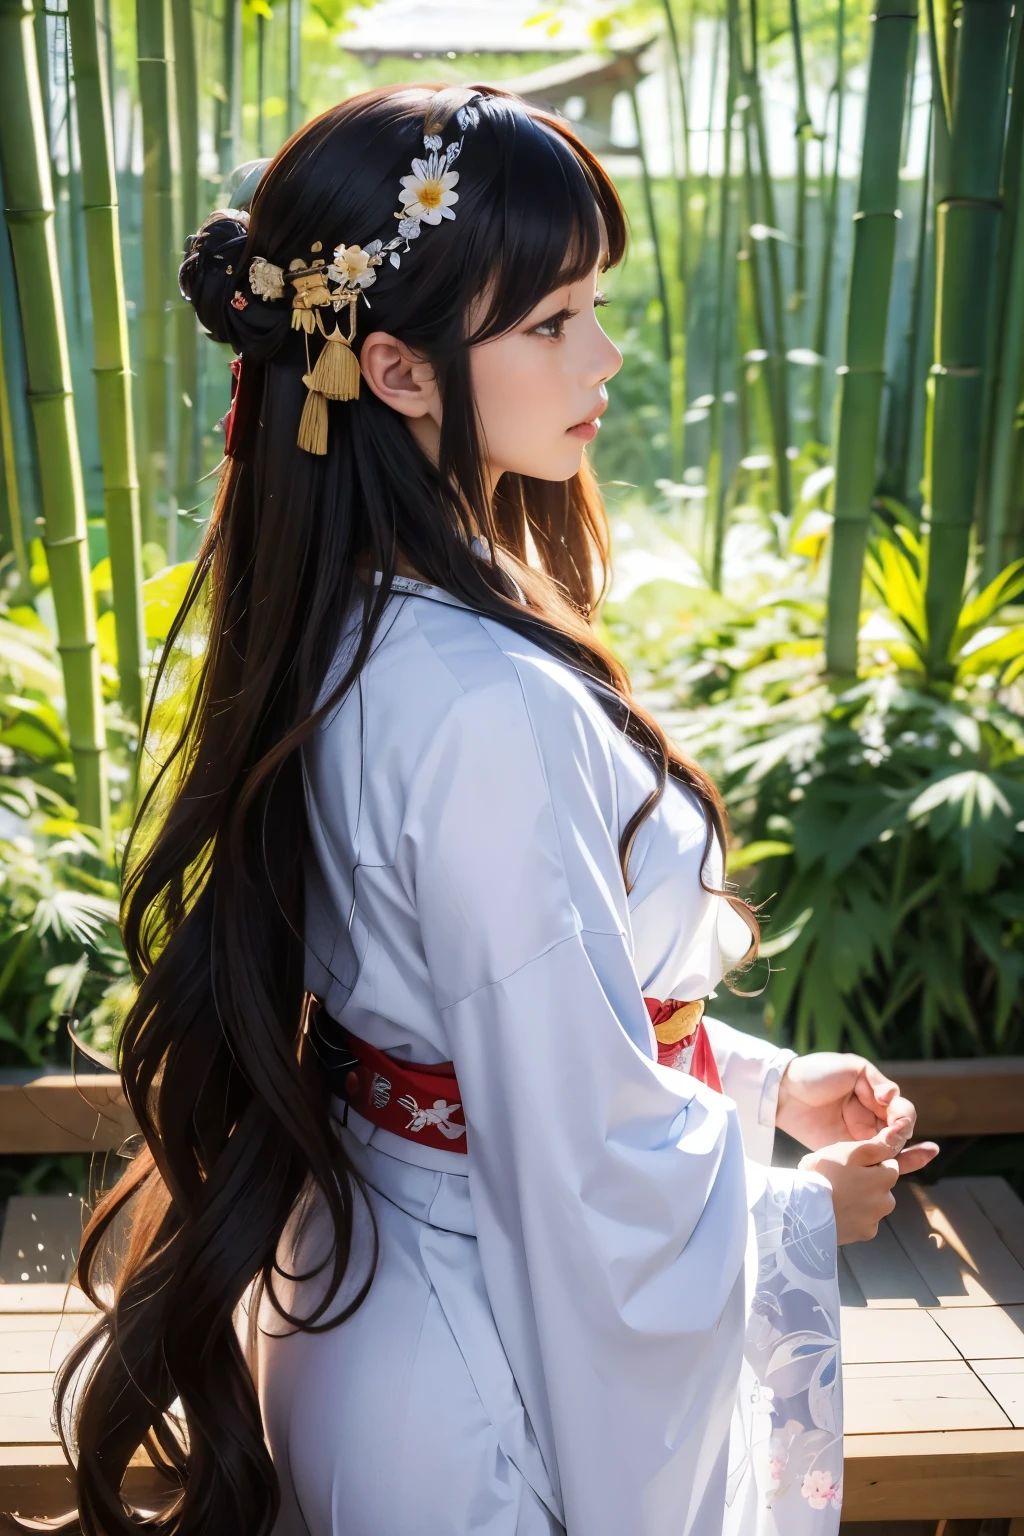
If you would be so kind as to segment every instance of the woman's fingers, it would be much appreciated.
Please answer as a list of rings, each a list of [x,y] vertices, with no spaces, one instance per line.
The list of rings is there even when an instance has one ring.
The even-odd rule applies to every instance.
[[[866,1062],[857,1080],[856,1091],[858,1099],[867,1107],[872,1109],[882,1121],[893,1127],[897,1123],[909,1122],[908,1136],[912,1131],[916,1118],[916,1109],[912,1102],[900,1093],[899,1086],[871,1063]]]
[[[898,1154],[896,1159],[901,1176],[918,1171],[929,1163],[938,1153],[940,1149],[936,1143],[925,1141],[906,1148]]]
[[[866,1061],[856,1084],[857,1095],[866,1106],[873,1109],[883,1119],[887,1118],[886,1111],[891,1101],[899,1092],[898,1085],[887,1077],[876,1065]]]
[[[895,1205],[893,1190],[901,1174],[913,1172],[929,1163],[939,1150],[934,1143],[924,1142],[905,1149],[901,1137],[889,1126],[868,1140],[838,1143],[807,1154],[798,1166],[817,1172],[826,1178],[832,1187],[839,1243],[868,1240],[876,1234],[879,1222],[891,1213]]]
[[[846,1160],[850,1165],[865,1168],[876,1166],[894,1158],[902,1149],[903,1143],[895,1133],[892,1127],[884,1127],[873,1137],[851,1144],[846,1153]]]

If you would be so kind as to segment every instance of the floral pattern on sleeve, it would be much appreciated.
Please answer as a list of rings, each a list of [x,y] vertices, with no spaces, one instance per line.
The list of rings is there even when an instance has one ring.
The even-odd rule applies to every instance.
[[[763,1189],[752,1205],[752,1223],[756,1240],[756,1276],[750,1289],[747,1329],[738,1403],[733,1420],[724,1536],[838,1536],[842,1494],[842,1406],[836,1235],[830,1191],[823,1180],[782,1170],[765,1169]]]

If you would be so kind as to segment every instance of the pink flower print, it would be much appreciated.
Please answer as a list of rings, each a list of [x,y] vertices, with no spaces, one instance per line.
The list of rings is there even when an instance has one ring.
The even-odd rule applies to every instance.
[[[796,1436],[803,1431],[803,1426],[799,1421],[792,1419],[786,1422],[784,1426],[774,1429],[769,1436],[768,1445],[768,1478],[774,1492],[778,1489],[788,1465],[791,1447]]]
[[[837,1507],[841,1504],[842,1494],[841,1482],[834,1482],[831,1470],[824,1469],[816,1471],[810,1471],[804,1475],[801,1491],[803,1497],[807,1499],[810,1508],[823,1511],[830,1503]]]

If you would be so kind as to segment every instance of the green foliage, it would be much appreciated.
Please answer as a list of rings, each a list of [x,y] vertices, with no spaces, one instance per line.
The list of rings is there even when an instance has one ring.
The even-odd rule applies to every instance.
[[[38,608],[0,605],[0,1067],[22,1067],[70,1061],[69,1021],[94,1049],[109,1050],[118,1021],[132,992],[118,930],[118,869],[95,834],[81,825],[71,801],[74,783],[64,706],[63,683],[52,630],[41,615],[50,609],[45,586],[37,596]],[[114,745],[111,768],[117,818],[122,831],[132,811],[135,733],[116,705],[117,674],[108,661],[104,680],[108,737]],[[166,610],[180,570],[174,567],[147,582],[147,622],[154,643],[166,636]],[[45,564],[36,563],[36,575],[45,581]],[[102,561],[95,573],[103,581]]]
[[[0,777],[0,1066],[38,1065],[70,1059],[70,1043],[64,1023],[81,1019],[86,1034],[98,1048],[107,1047],[121,995],[128,982],[127,965],[117,932],[117,872],[104,862],[95,838],[78,825],[74,811],[59,795],[29,778],[5,776]]]
[[[957,632],[955,682],[940,686],[927,680],[920,549],[911,536],[876,536],[869,567],[881,604],[862,627],[862,679],[844,687],[823,676],[823,607],[811,563],[789,556],[790,585],[742,607],[701,596],[702,615],[648,657],[646,693],[677,741],[713,774],[726,797],[738,846],[730,854],[730,869],[762,904],[765,962],[743,987],[756,987],[770,969],[763,1001],[766,1022],[800,1050],[853,1048],[883,1058],[1021,1051],[1024,1047],[1024,726],[1017,683],[1024,646],[1022,614],[1006,605],[1024,589],[1024,575],[1014,569],[963,605]],[[649,651],[626,612],[609,610],[608,627],[627,651]]]

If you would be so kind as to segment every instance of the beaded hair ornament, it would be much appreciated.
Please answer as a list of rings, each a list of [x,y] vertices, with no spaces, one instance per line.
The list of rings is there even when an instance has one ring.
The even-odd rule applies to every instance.
[[[286,270],[256,255],[248,267],[251,292],[266,303],[284,298],[287,283],[293,288],[291,328],[304,331],[307,367],[303,379],[308,391],[298,432],[298,445],[306,451],[320,456],[327,454],[328,400],[349,401],[359,397],[361,372],[353,347],[359,297],[370,307],[365,290],[372,286],[385,259],[396,269],[424,225],[439,225],[443,219],[454,220],[459,173],[451,168],[461,153],[466,131],[479,123],[479,111],[467,104],[454,114],[462,136],[442,149],[442,135],[428,131],[423,136],[424,157],[412,160],[411,174],[402,177],[397,232],[390,240],[375,239],[365,246],[338,244],[329,263],[317,254],[323,247],[319,240],[312,245],[313,260],[293,259]],[[314,366],[310,364],[309,338],[318,331],[324,344]],[[337,317],[328,331],[323,314],[330,309],[336,317],[347,307],[347,335]],[[244,309],[249,302],[239,290],[231,301],[235,308]]]

